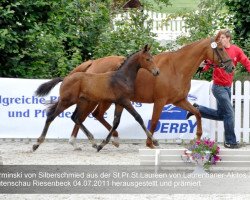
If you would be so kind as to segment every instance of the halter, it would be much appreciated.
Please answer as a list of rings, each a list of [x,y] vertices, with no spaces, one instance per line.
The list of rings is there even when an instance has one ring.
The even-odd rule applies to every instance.
[[[211,46],[213,50],[213,61],[214,59],[214,53],[216,54],[219,59],[220,65],[219,63],[219,67],[225,69],[227,66],[225,64],[232,61],[232,59],[230,59],[230,58],[224,61],[223,60],[223,59],[220,54],[218,50],[218,46],[214,39],[215,38],[211,38]],[[214,66],[213,63],[212,65]]]

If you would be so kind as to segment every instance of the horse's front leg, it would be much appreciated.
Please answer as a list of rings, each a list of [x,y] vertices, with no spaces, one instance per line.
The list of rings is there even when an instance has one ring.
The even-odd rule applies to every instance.
[[[184,99],[180,101],[173,104],[175,105],[194,114],[196,118],[197,122],[197,130],[196,132],[197,140],[200,140],[202,135],[202,130],[201,115],[198,109],[193,106],[190,102],[185,99]]]
[[[166,102],[166,99],[158,99],[158,100],[154,102],[153,112],[152,115],[150,127],[150,131],[152,134],[153,135],[158,123],[162,110]],[[159,143],[158,145],[157,141],[150,139],[152,138],[147,138],[146,145],[146,146],[150,148],[154,148],[154,146],[159,146]]]
[[[110,131],[105,140],[103,140],[101,144],[97,147],[97,151],[99,152],[106,144],[108,144],[112,135],[113,131],[115,131],[118,126],[120,122],[121,115],[123,110],[123,107],[117,104],[115,106],[114,118],[113,122],[113,126]]]
[[[78,132],[80,128],[80,125],[75,124],[73,130],[71,134],[71,138],[70,136],[68,143],[74,147],[74,150],[81,150],[81,148],[77,146],[76,141],[76,137],[77,139]]]

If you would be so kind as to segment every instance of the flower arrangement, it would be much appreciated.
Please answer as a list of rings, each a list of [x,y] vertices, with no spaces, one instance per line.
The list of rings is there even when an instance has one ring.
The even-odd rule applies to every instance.
[[[221,160],[220,156],[218,155],[220,150],[219,146],[213,141],[205,138],[201,140],[192,140],[190,143],[191,145],[187,147],[187,148],[184,152],[190,161],[191,160],[198,162],[198,160],[201,160],[205,169],[209,169],[211,165],[215,165],[217,162]]]

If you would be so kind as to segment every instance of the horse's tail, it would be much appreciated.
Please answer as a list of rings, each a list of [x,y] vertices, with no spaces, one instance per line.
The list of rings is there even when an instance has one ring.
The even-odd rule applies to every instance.
[[[35,95],[38,96],[46,96],[59,82],[63,81],[64,78],[58,77],[56,78],[51,80],[47,82],[40,85],[35,92]]]

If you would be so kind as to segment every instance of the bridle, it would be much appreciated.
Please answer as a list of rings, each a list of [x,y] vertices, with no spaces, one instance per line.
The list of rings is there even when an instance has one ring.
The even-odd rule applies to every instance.
[[[217,43],[215,42],[214,38],[211,38],[211,47],[213,50],[213,61],[214,59],[214,53],[216,54],[219,59],[219,63],[221,64],[217,65],[221,68],[225,69],[227,67],[226,63],[231,62],[232,62],[232,58],[231,60],[230,58],[224,61],[223,60],[223,59],[219,52]],[[210,65],[214,67],[214,64],[212,64]]]
[[[216,54],[219,60],[219,63],[221,64],[217,65],[208,63],[207,60],[204,60],[204,62],[205,64],[211,66],[209,67],[213,67],[213,68],[218,66],[218,67],[226,70],[229,66],[225,64],[227,63],[230,62],[232,62],[232,58],[231,60],[230,58],[224,61],[220,53],[219,52],[218,45],[215,41],[214,38],[211,38],[211,44],[210,42],[211,47],[213,50],[213,63],[214,61],[214,54]],[[198,73],[199,78],[200,76],[200,74],[203,69],[201,66],[197,71],[196,73]]]

